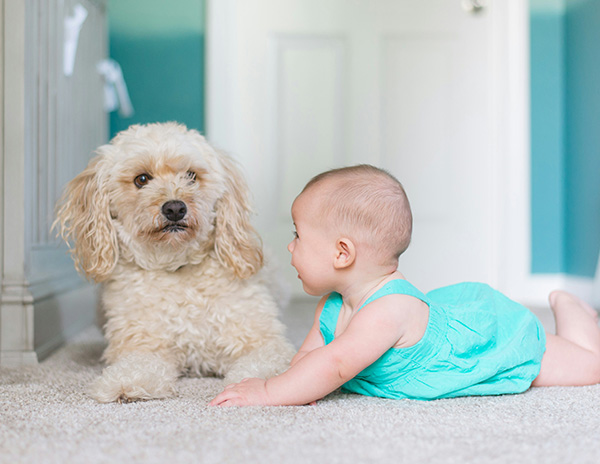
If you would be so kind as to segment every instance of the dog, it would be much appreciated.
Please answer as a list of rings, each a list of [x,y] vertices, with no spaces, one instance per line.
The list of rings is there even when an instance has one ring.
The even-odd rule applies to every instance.
[[[157,123],[145,125],[134,125],[114,137],[109,144],[99,147],[85,170],[68,183],[57,205],[55,229],[69,245],[76,268],[90,280],[101,283],[101,307],[105,318],[104,331],[108,344],[102,358],[107,364],[99,379],[92,384],[89,394],[100,402],[126,402],[170,397],[174,393],[177,378],[183,374],[224,377],[225,383],[237,382],[246,377],[268,378],[286,370],[295,351],[284,335],[285,329],[277,317],[279,308],[273,291],[274,285],[263,268],[263,252],[260,238],[250,222],[251,212],[246,183],[238,167],[230,157],[215,149],[196,131],[176,123]]]

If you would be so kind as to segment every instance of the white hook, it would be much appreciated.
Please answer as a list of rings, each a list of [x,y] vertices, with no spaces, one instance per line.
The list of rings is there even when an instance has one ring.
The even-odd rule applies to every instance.
[[[486,0],[462,0],[461,4],[463,9],[467,12],[472,13],[478,13],[482,11],[487,5],[487,4]]]
[[[129,117],[133,115],[134,111],[120,65],[115,60],[109,59],[101,60],[97,65],[97,71],[104,77],[105,83],[105,110],[108,112],[119,109],[119,114],[123,117]]]

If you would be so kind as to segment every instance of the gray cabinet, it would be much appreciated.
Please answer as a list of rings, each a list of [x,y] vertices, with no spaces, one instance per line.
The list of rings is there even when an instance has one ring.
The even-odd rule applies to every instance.
[[[35,363],[49,354],[67,339],[95,321],[96,289],[77,275],[66,248],[50,231],[54,213],[54,205],[65,183],[84,168],[96,147],[106,142],[108,130],[103,100],[103,81],[96,69],[97,63],[107,56],[106,0],[0,0],[0,28],[3,36],[0,67],[0,100],[3,110],[0,117],[0,365],[7,366]],[[82,5],[88,13],[79,32],[72,75],[65,75],[63,63],[65,52],[65,18],[74,15],[76,5]]]

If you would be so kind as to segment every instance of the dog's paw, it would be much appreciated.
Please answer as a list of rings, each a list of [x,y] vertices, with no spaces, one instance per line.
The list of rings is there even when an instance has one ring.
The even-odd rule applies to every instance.
[[[289,368],[290,362],[296,351],[290,343],[282,338],[276,339],[257,348],[236,360],[227,372],[224,378],[224,384],[239,383],[243,378],[256,377],[266,379],[282,373]]]
[[[173,395],[175,391],[175,382],[178,376],[177,370],[172,364],[156,355],[144,353],[133,353],[122,357],[113,364],[105,368],[102,374],[91,386],[89,390],[90,396],[100,402],[105,403],[114,402],[125,403],[142,400],[166,398]]]

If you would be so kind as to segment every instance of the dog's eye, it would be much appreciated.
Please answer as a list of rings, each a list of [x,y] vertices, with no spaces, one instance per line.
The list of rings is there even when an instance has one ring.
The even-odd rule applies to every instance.
[[[187,171],[186,176],[190,181],[191,182],[195,182],[197,177],[195,172],[191,171]]]
[[[137,188],[141,188],[148,184],[148,182],[153,178],[148,174],[144,173],[139,175],[134,179],[134,183]]]

